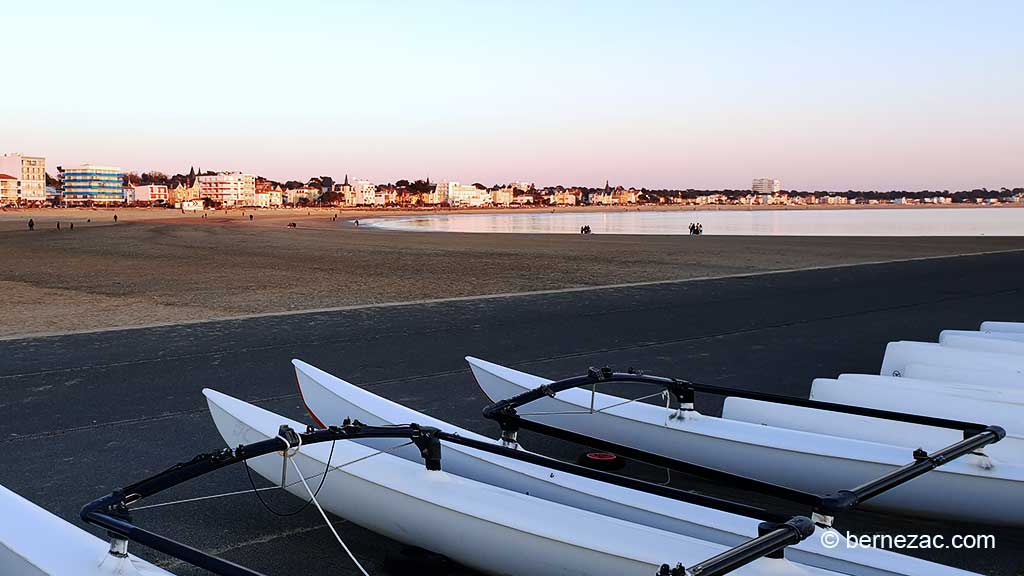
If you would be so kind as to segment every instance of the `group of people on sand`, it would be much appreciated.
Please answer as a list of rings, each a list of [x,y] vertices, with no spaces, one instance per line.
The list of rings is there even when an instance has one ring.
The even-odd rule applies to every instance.
[[[28,229],[30,231],[34,231],[35,227],[35,222],[33,218],[30,218],[27,223]],[[61,221],[56,221],[56,230],[62,230],[62,225]],[[70,230],[74,231],[74,222],[68,222]],[[87,219],[87,222],[91,223],[91,219]],[[116,221],[116,214],[115,216],[115,223]]]
[[[703,227],[701,223],[692,223],[692,221],[689,225],[689,231],[690,235],[701,235],[703,232]]]
[[[591,227],[588,225],[583,225],[585,226],[581,226],[580,233],[583,234],[591,234],[592,232]]]

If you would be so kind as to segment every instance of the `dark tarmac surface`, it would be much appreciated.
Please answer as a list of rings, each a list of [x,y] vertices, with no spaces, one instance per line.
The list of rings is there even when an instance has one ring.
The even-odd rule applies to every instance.
[[[479,415],[486,402],[462,358],[468,354],[553,378],[579,374],[589,366],[632,367],[709,383],[805,396],[813,378],[848,372],[876,373],[889,340],[936,340],[940,328],[976,329],[983,319],[1024,320],[1024,252],[595,291],[249,319],[0,342],[0,483],[76,524],[80,507],[91,499],[223,444],[208,415],[200,389],[208,386],[301,421],[310,422],[297,395],[290,359],[299,358],[382,395],[455,424],[494,436],[497,428]],[[289,519],[271,516],[250,494],[136,513],[136,523],[268,574],[356,573],[313,508]],[[912,551],[916,555],[988,574],[1024,575],[1024,530],[918,520],[858,512],[836,521],[839,529],[897,534],[996,534],[995,551]],[[356,555],[374,576],[409,572],[402,546],[338,519],[336,525]],[[159,501],[244,489],[248,486],[243,469],[233,466],[153,499]],[[182,575],[201,572],[132,544],[131,550]],[[524,434],[525,447],[572,458],[573,450]],[[270,498],[282,510],[301,504],[297,499],[275,494]],[[698,398],[701,411],[716,413],[719,403]],[[454,566],[451,573],[470,573]]]

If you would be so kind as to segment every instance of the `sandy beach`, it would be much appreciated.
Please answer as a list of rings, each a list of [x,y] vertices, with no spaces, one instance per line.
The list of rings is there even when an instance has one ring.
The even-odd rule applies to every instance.
[[[116,225],[111,210],[49,210],[0,212],[0,285],[6,305],[0,324],[0,337],[178,322],[354,305],[728,275],[1024,248],[1024,238],[846,238],[452,234],[397,232],[354,227],[348,218],[370,216],[373,211],[347,212],[308,210],[257,211],[253,222],[239,210],[196,215],[167,210],[119,209]],[[29,232],[24,224],[30,216],[36,222],[36,231]]]

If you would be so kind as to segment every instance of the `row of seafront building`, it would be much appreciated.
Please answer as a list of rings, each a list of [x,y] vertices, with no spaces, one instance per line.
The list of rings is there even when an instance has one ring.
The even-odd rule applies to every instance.
[[[425,206],[475,207],[535,205],[572,206],[578,204],[612,206],[647,204],[796,206],[818,204],[948,204],[954,202],[948,193],[925,196],[855,197],[853,193],[798,193],[781,191],[781,180],[773,178],[754,178],[749,192],[710,193],[684,194],[681,190],[669,195],[605,184],[603,189],[553,187],[537,189],[532,182],[520,181],[501,186],[464,185],[456,181],[426,182],[424,186],[377,185],[365,179],[349,180],[347,174],[342,184],[321,176],[324,186],[285,187],[252,174],[239,172],[191,173],[186,177],[179,175],[172,179],[173,184],[125,185],[126,176],[120,168],[89,164],[60,170],[60,187],[47,187],[46,158],[19,154],[0,155],[0,205],[84,205],[95,206],[140,205],[171,206],[188,210],[198,210],[214,207],[253,207],[270,208],[288,205],[314,205],[356,207]],[[989,204],[1024,202],[1024,189],[1001,189],[999,196],[957,200]]]

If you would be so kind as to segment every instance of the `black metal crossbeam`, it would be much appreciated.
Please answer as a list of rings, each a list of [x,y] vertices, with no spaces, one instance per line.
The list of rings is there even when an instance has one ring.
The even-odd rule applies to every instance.
[[[764,493],[796,503],[811,506],[814,511],[829,516],[851,509],[876,496],[901,485],[959,457],[1001,440],[1005,435],[1004,428],[976,423],[801,399],[719,386],[700,384],[678,379],[632,373],[617,373],[605,368],[600,370],[591,368],[586,375],[568,378],[536,387],[509,398],[492,403],[483,409],[483,416],[500,424],[504,438],[514,437],[518,429],[527,429],[550,436],[606,450],[628,458],[690,474],[743,489]],[[822,495],[801,491],[652,453],[636,448],[584,435],[524,418],[517,413],[518,408],[546,397],[554,397],[564,390],[593,385],[598,383],[638,383],[659,386],[671,393],[682,406],[692,405],[695,392],[739,397],[842,413],[852,414],[962,431],[965,439],[929,455],[917,450],[913,455],[915,460],[876,479],[856,487]]]

